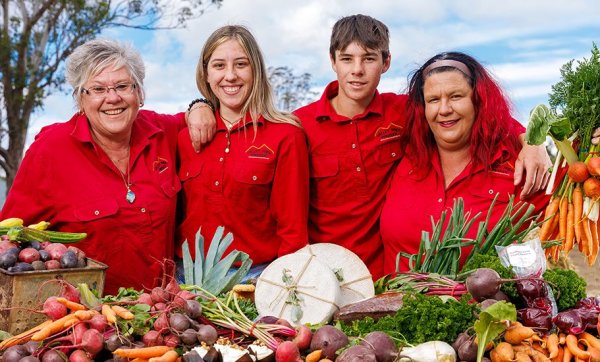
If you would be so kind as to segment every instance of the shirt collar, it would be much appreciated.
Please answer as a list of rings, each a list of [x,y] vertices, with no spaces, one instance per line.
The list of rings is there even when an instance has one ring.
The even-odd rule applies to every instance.
[[[328,84],[317,104],[316,111],[316,119],[320,121],[331,120],[335,122],[344,122],[350,120],[348,117],[337,114],[330,101],[339,93],[339,82],[336,80]],[[371,114],[383,115],[383,101],[377,89],[373,99],[365,111],[361,114],[355,115],[352,120],[365,119]]]
[[[244,120],[236,123],[233,127],[229,130],[225,124],[225,122],[217,109],[216,116],[217,128],[217,132],[221,131],[226,132],[228,131],[231,132],[237,131],[253,125],[252,119],[250,113],[247,113]],[[258,126],[263,125],[265,121],[263,116],[259,116],[256,121]]]

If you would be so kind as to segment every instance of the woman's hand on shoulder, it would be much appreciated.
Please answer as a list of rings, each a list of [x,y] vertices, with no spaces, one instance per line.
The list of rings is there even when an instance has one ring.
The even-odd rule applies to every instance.
[[[522,188],[521,199],[525,199],[535,193],[546,188],[550,177],[550,169],[552,165],[550,158],[544,145],[530,145],[524,143],[515,163],[514,182],[516,186],[523,182],[523,176],[525,176],[525,180]]]
[[[186,121],[193,147],[196,152],[200,152],[201,146],[211,141],[216,133],[216,118],[210,106],[202,103],[196,103],[190,110],[186,112]]]

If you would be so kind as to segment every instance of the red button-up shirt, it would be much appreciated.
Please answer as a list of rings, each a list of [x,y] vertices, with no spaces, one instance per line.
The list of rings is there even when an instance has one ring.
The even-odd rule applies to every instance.
[[[444,210],[451,210],[455,198],[462,197],[464,201],[464,212],[470,212],[471,218],[479,212],[483,212],[467,234],[466,238],[474,238],[477,232],[477,225],[484,220],[494,197],[499,193],[489,224],[491,229],[502,215],[511,194],[516,195],[514,202],[519,202],[521,186],[514,186],[514,159],[503,163],[486,172],[483,167],[473,169],[470,164],[445,188],[444,180],[438,155],[436,153],[432,161],[432,170],[423,178],[416,178],[413,164],[405,157],[399,164],[393,177],[381,215],[381,231],[384,248],[384,273],[396,272],[396,257],[399,252],[417,254],[420,243],[422,230],[432,233],[432,218],[437,223]],[[538,193],[525,201],[536,205],[536,212],[541,211],[549,199],[544,193]],[[401,258],[400,271],[408,271],[408,258]],[[493,163],[500,160],[505,148],[501,147],[493,159]],[[464,248],[460,258],[463,262],[468,255],[470,248]],[[446,217],[446,223],[450,217],[450,211]]]
[[[255,264],[269,262],[280,256],[293,252],[307,244],[308,182],[308,160],[306,138],[301,128],[287,124],[274,123],[259,119],[256,133],[248,117],[246,124],[239,123],[229,132],[217,113],[217,132],[213,140],[198,153],[192,149],[188,130],[181,131],[179,137],[179,154],[181,158],[180,176],[183,186],[185,215],[181,225],[177,252],[181,253],[180,244],[187,238],[193,253],[195,236],[200,228],[205,240],[205,250],[207,250],[217,226],[225,226],[225,233],[232,232],[234,241],[228,250],[238,250],[248,253]]]
[[[320,100],[299,109],[295,113],[301,120],[308,138],[310,158],[310,181],[309,239],[312,244],[324,242],[338,244],[354,252],[365,262],[374,278],[381,276],[383,268],[382,245],[379,229],[379,216],[394,168],[401,156],[400,145],[398,141],[406,122],[403,117],[405,96],[388,93],[377,93],[365,112],[350,118],[337,114],[329,101],[338,94],[338,82],[334,81],[328,85]]]
[[[86,252],[87,256],[108,265],[104,294],[115,294],[119,287],[152,288],[161,274],[161,262],[166,258],[173,258],[176,194],[181,187],[175,169],[175,158],[177,134],[185,125],[183,115],[162,115],[149,111],[142,110],[133,124],[130,157],[130,175],[131,189],[137,198],[130,204],[125,198],[126,188],[122,175],[105,153],[92,139],[87,118],[83,115],[76,114],[68,122],[55,124],[43,128],[27,151],[1,213],[0,218],[19,217],[30,223],[46,220],[50,222],[52,230],[88,233],[87,239],[74,245]]]

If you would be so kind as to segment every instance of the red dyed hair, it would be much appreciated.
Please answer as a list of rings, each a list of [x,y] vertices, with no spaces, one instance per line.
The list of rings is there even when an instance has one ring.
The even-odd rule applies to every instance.
[[[517,123],[511,115],[511,108],[510,103],[497,83],[481,64],[471,56],[458,52],[446,52],[437,55],[430,59],[413,74],[409,82],[408,100],[406,105],[407,119],[407,128],[401,139],[402,147],[406,150],[405,157],[409,158],[414,165],[420,165],[416,169],[418,175],[424,177],[431,169],[432,165],[430,161],[436,150],[436,143],[425,117],[425,105],[423,93],[423,87],[426,77],[431,74],[447,71],[455,71],[459,69],[449,66],[443,66],[432,69],[427,75],[422,73],[431,64],[439,60],[448,59],[458,61],[467,66],[471,73],[470,77],[461,72],[468,80],[473,90],[473,102],[476,112],[475,118],[470,139],[470,153],[472,162],[475,167],[483,165],[487,171],[491,168],[492,159],[496,153],[499,146],[504,143],[509,151],[502,161],[515,159],[521,147],[518,137]]]

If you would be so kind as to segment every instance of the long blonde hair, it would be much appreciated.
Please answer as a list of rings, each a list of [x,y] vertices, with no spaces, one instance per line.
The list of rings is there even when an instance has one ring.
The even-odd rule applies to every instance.
[[[199,91],[213,103],[217,108],[220,106],[219,101],[207,82],[207,70],[208,62],[217,47],[229,40],[233,39],[237,41],[249,58],[253,75],[253,82],[250,94],[242,108],[242,116],[249,112],[255,129],[257,128],[257,120],[261,115],[266,120],[275,123],[285,123],[294,125],[300,127],[300,123],[296,117],[290,113],[279,111],[275,106],[273,99],[272,87],[269,81],[261,50],[255,38],[246,27],[239,25],[227,25],[218,29],[211,34],[205,43],[196,69],[196,81]]]

